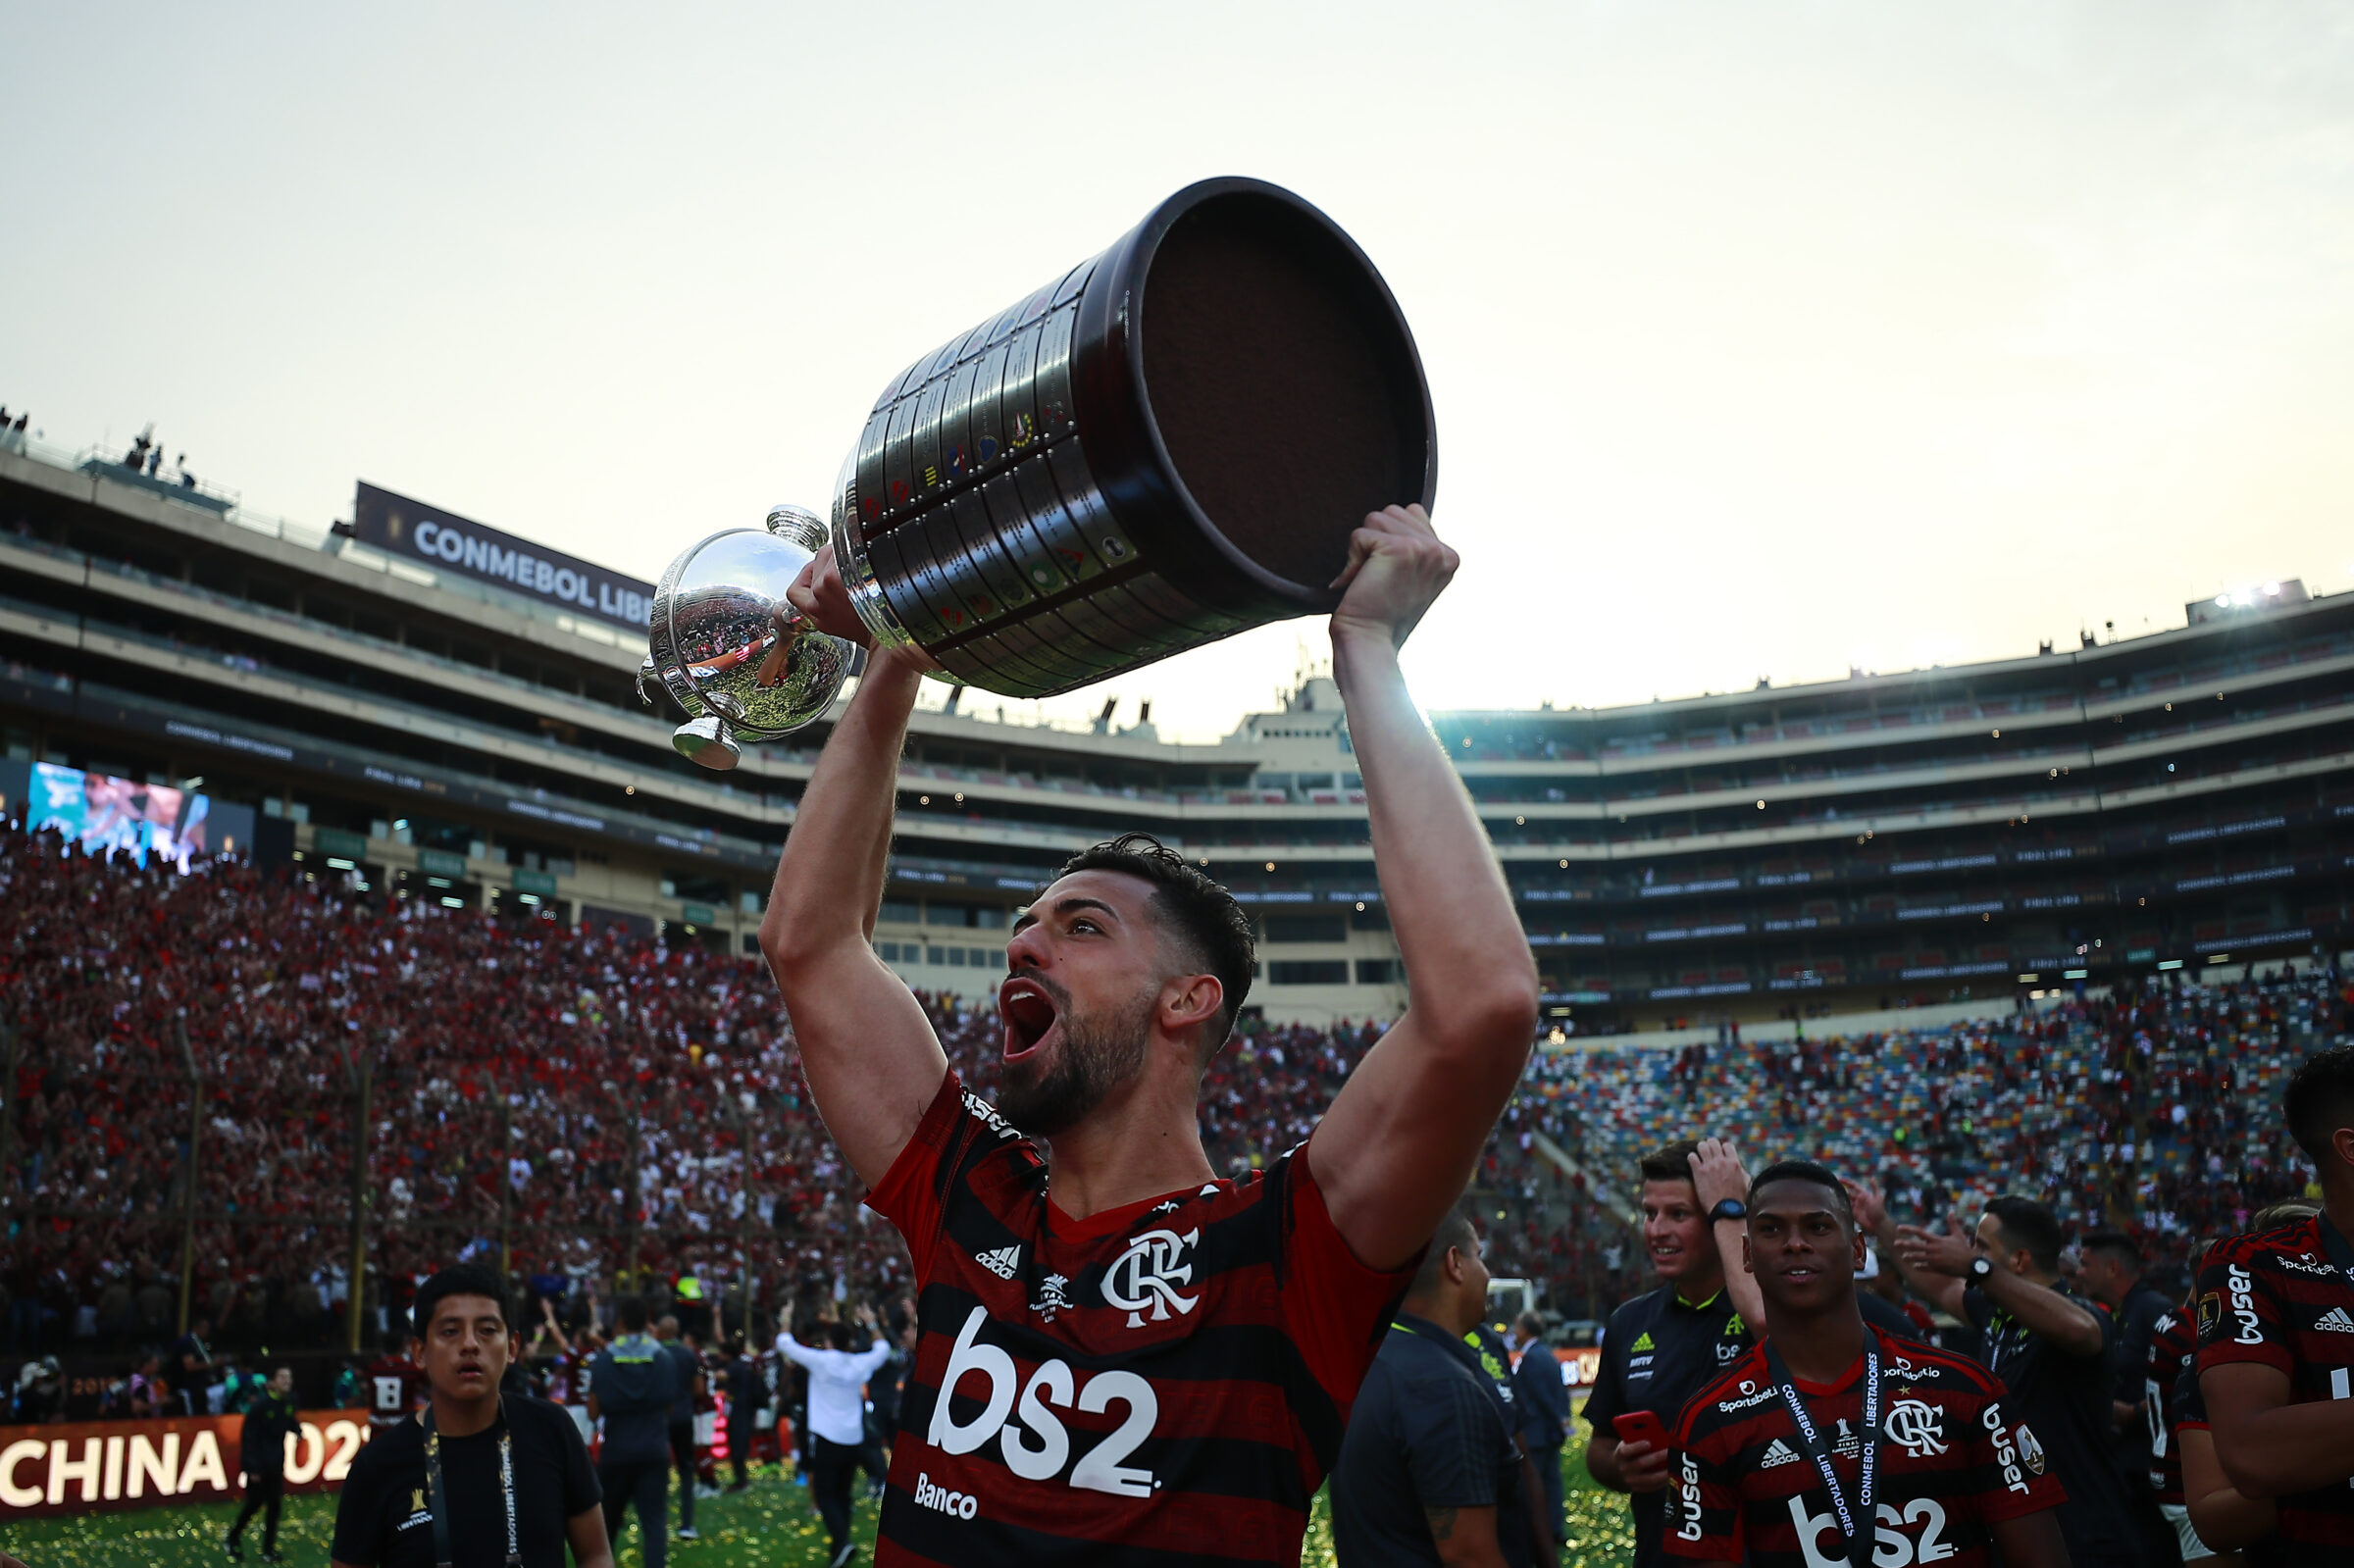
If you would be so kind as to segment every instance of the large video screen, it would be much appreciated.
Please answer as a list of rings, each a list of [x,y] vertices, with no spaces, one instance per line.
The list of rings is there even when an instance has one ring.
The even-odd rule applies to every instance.
[[[27,831],[58,831],[84,853],[112,857],[125,853],[143,868],[153,855],[185,873],[192,858],[203,858],[230,846],[210,842],[213,828],[210,798],[203,794],[38,762],[29,765],[27,781]]]

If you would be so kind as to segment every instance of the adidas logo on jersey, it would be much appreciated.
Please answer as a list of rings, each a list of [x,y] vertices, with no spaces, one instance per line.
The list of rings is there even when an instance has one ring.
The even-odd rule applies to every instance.
[[[1652,1350],[1654,1346],[1652,1338],[1646,1330],[1630,1346],[1630,1353],[1642,1352]]]
[[[1012,1280],[1018,1272],[1020,1263],[1020,1245],[1017,1243],[987,1251],[974,1253],[975,1261],[1002,1279]]]
[[[2350,1315],[2343,1307],[2333,1307],[2314,1324],[2315,1331],[2354,1333],[2354,1315]]]
[[[1759,1469],[1768,1468],[1796,1461],[1799,1456],[1780,1440],[1775,1439],[1762,1456],[1759,1462]]]

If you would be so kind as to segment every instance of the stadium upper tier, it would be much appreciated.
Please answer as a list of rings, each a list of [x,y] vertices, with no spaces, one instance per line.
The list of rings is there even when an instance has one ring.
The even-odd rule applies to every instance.
[[[2330,950],[2344,944],[2354,776],[2354,597],[2308,599],[2292,584],[2246,606],[2200,606],[2181,629],[2005,661],[1611,708],[1434,714],[1513,883],[1559,1023],[1567,1033],[1919,1001]],[[743,951],[826,727],[748,753],[725,780],[694,769],[670,749],[672,715],[643,708],[632,688],[642,643],[611,619],[472,577],[436,558],[252,518],[216,496],[182,497],[96,458],[0,452],[0,712],[9,756],[147,782],[184,783],[260,813],[255,852],[380,894],[598,921]],[[914,985],[974,995],[992,983],[1008,915],[1072,849],[1132,827],[1156,833],[1200,859],[1262,916],[1263,964],[1253,1000],[1278,1020],[1387,1016],[1404,1000],[1338,693],[1313,679],[1214,745],[1162,741],[1148,723],[1078,730],[1011,722],[986,693],[916,718],[900,781],[899,829],[877,944]]]

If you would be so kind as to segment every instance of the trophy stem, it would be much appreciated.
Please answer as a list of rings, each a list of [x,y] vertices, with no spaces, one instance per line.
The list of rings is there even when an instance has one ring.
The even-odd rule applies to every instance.
[[[715,771],[732,771],[741,760],[742,751],[727,722],[715,714],[708,714],[679,726],[674,732],[674,748],[689,760]]]

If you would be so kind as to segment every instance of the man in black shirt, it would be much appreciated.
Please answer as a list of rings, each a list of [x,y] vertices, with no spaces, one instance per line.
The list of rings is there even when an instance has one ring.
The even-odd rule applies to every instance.
[[[577,1568],[613,1568],[595,1478],[578,1431],[564,1410],[536,1398],[500,1396],[498,1388],[514,1343],[503,1286],[488,1270],[461,1264],[435,1274],[419,1290],[412,1312],[417,1338],[411,1354],[422,1364],[431,1394],[426,1409],[378,1431],[354,1460],[338,1500],[331,1557],[336,1568],[427,1568],[440,1560],[458,1568],[502,1568],[512,1554],[526,1568],[563,1568],[567,1546]]]
[[[241,1426],[239,1452],[246,1492],[245,1500],[226,1539],[227,1555],[233,1561],[241,1560],[240,1534],[256,1512],[265,1510],[262,1561],[280,1562],[277,1544],[283,1496],[284,1442],[299,1432],[300,1424],[292,1397],[293,1374],[289,1367],[281,1366],[274,1371],[265,1389],[247,1405]]]
[[[2032,1432],[2068,1495],[2058,1515],[2073,1568],[2136,1568],[2145,1561],[2127,1492],[2112,1458],[2113,1393],[2110,1354],[2113,1333],[2107,1314],[2073,1293],[2059,1275],[2062,1230],[2044,1205],[2020,1195],[1991,1199],[1972,1236],[1904,1225],[1895,1230],[1895,1252],[1909,1287],[1934,1304],[1982,1331],[1985,1364],[2009,1390],[2021,1432]]]
[[[624,1521],[623,1508],[634,1504],[643,1536],[645,1568],[665,1568],[668,1537],[666,1487],[672,1456],[668,1439],[669,1417],[678,1385],[677,1364],[661,1342],[647,1335],[647,1309],[641,1297],[624,1296],[617,1304],[619,1335],[590,1364],[588,1407],[591,1417],[605,1422],[598,1473],[604,1498],[604,1521],[608,1536],[617,1540]]]
[[[1581,1413],[1593,1428],[1585,1462],[1596,1479],[1612,1490],[1629,1492],[1636,1531],[1634,1568],[1654,1568],[1663,1560],[1662,1538],[1668,1456],[1665,1444],[1621,1443],[1612,1424],[1621,1415],[1648,1410],[1671,1433],[1687,1401],[1754,1344],[1751,1326],[1764,1312],[1755,1280],[1741,1266],[1749,1180],[1728,1145],[1713,1139],[1673,1143],[1640,1160],[1643,1238],[1661,1288],[1621,1305],[1606,1325],[1596,1385]]]
[[[1477,1353],[1465,1338],[1483,1314],[1488,1277],[1473,1225],[1459,1210],[1444,1219],[1361,1386],[1330,1482],[1335,1549],[1342,1568],[1408,1563],[1463,1568],[1510,1568],[1531,1562],[1522,1477],[1525,1461]]]
[[[694,1525],[694,1504],[699,1478],[694,1438],[695,1398],[705,1391],[700,1357],[692,1343],[682,1340],[679,1318],[665,1314],[654,1326],[654,1336],[673,1365],[674,1392],[666,1433],[670,1453],[678,1472],[680,1498],[678,1538],[686,1542],[700,1539]]]
[[[2145,1282],[2138,1248],[2131,1237],[2121,1231],[2101,1231],[2085,1236],[2079,1243],[2078,1287],[2110,1315],[2113,1333],[2110,1366],[2113,1383],[2111,1454],[2122,1478],[2142,1540],[2145,1560],[2159,1568],[2170,1568],[2181,1559],[2175,1532],[2160,1513],[2149,1480],[2149,1421],[2145,1406],[2151,1345],[2156,1327],[2175,1305]]]
[[[726,1437],[734,1477],[728,1492],[743,1491],[748,1485],[747,1468],[757,1430],[756,1415],[765,1403],[768,1390],[745,1342],[740,1338],[732,1344],[730,1357],[721,1370],[727,1401]]]

